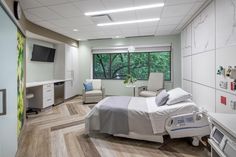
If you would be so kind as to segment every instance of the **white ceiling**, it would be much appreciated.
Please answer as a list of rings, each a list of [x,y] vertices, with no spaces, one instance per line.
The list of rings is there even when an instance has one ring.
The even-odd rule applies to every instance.
[[[59,33],[77,40],[79,39],[84,40],[89,39],[112,38],[116,36],[124,37],[154,35],[167,35],[176,34],[180,32],[183,26],[202,5],[207,0],[20,0],[24,12],[27,18],[34,23]],[[153,22],[134,24],[115,26],[111,26],[99,27],[92,21],[91,17],[83,15],[86,12],[113,9],[158,3],[160,2],[164,2],[165,6],[161,8],[156,8],[134,11],[110,14],[110,17],[115,21],[120,21],[144,19],[160,17],[161,20],[157,22]],[[78,29],[78,31],[74,33],[73,29]]]

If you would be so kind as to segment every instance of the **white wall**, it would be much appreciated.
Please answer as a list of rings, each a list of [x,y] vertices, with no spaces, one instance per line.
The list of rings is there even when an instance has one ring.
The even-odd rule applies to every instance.
[[[128,46],[143,45],[168,44],[172,44],[173,51],[172,52],[172,70],[173,68],[172,75],[172,81],[165,84],[168,89],[175,87],[181,86],[181,57],[180,36],[178,35],[173,35],[171,36],[149,37],[143,37],[129,38],[119,39],[97,40],[88,41],[80,42],[79,51],[79,58],[80,80],[80,95],[82,90],[85,79],[93,77],[92,76],[92,58],[91,49],[95,47],[107,47]],[[132,95],[132,89],[127,89],[129,88],[124,87],[123,82],[122,80],[103,80],[103,87],[105,87],[107,96],[108,95]],[[138,84],[145,84],[148,82],[144,81],[138,81]]]
[[[0,6],[0,19],[1,23],[0,32],[0,69],[1,73],[0,76],[0,89],[7,89],[7,115],[0,116],[0,157],[14,157],[17,149],[17,28],[5,13]]]
[[[49,80],[53,80],[54,78],[54,63],[46,62],[41,62],[31,61],[33,46],[35,44],[47,47],[54,48],[55,48],[55,45],[52,43],[47,42],[35,39],[27,38],[26,43],[26,82],[32,82]]]
[[[182,82],[183,88],[193,93],[193,99],[198,105],[203,107],[213,112],[236,113],[236,111],[230,108],[230,101],[232,100],[236,101],[235,94],[236,96],[236,91],[231,91],[230,88],[226,90],[222,89],[219,85],[220,81],[224,81],[228,82],[228,88],[233,80],[224,78],[225,77],[216,75],[217,70],[220,65],[225,67],[232,66],[236,65],[235,61],[236,55],[236,26],[235,28],[236,19],[235,18],[236,0],[215,0],[210,4],[181,32],[182,66],[182,74],[183,72]],[[221,96],[227,97],[227,105],[220,104],[220,100]]]

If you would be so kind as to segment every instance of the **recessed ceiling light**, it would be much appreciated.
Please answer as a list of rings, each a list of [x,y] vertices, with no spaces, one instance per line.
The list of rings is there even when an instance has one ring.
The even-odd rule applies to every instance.
[[[147,9],[152,8],[163,7],[164,5],[164,3],[155,3],[157,4],[146,5],[133,7],[123,8],[118,9],[106,10],[91,12],[86,12],[85,15],[88,16],[100,15],[113,13],[122,12],[137,10]]]
[[[73,29],[73,31],[77,32],[79,30],[77,29]]]
[[[124,21],[116,22],[106,23],[102,23],[96,25],[98,26],[109,26],[116,25],[131,24],[136,23],[151,22],[158,21],[161,19],[159,18],[153,18],[151,19],[146,19],[138,20]]]

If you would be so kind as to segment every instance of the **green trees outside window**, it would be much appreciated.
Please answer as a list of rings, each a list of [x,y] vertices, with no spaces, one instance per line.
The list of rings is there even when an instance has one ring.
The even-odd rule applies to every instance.
[[[127,74],[131,74],[131,75],[139,80],[147,80],[150,72],[164,72],[166,82],[171,80],[171,52],[136,52],[134,53],[109,53],[93,54],[93,78],[96,79],[124,79]]]

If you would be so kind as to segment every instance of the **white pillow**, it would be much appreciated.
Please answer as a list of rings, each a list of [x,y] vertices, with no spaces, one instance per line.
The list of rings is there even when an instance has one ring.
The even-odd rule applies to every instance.
[[[162,90],[156,97],[155,101],[156,101],[157,106],[161,106],[165,105],[168,100],[169,96],[169,94],[165,91],[167,90]]]
[[[192,95],[189,93],[180,88],[176,88],[174,89],[173,89],[169,91],[168,92],[169,96],[169,100],[167,102],[168,105],[172,105],[177,103],[185,101],[192,98]]]

